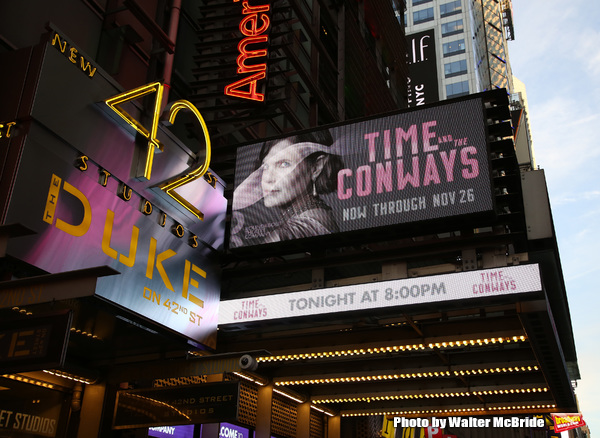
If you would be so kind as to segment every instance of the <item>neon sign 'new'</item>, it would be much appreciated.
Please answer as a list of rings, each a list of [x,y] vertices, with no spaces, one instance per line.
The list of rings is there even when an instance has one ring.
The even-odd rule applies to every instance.
[[[270,26],[270,19],[267,14],[270,10],[270,5],[250,5],[248,1],[242,1],[243,8],[242,13],[246,16],[240,21],[239,28],[241,32],[245,37],[238,43],[237,74],[250,74],[237,81],[225,86],[225,95],[263,102],[265,98],[264,94],[258,91],[258,81],[265,79],[267,66],[266,62],[255,64],[246,64],[249,58],[267,58],[267,49],[249,49],[248,46],[263,43],[267,43],[269,38],[267,34]],[[234,0],[235,3],[240,0]]]

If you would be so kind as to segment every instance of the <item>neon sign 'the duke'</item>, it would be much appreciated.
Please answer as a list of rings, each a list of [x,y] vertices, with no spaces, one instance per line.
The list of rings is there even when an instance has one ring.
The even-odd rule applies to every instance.
[[[252,5],[247,1],[242,1],[242,13],[244,17],[239,24],[239,28],[244,37],[238,44],[237,73],[244,76],[239,80],[230,84],[225,86],[225,95],[263,102],[265,98],[264,94],[259,91],[259,81],[265,80],[266,76],[267,65],[266,61],[268,53],[266,48],[256,48],[255,44],[266,44],[269,38],[268,33],[270,26],[270,18],[267,14],[270,10],[270,4],[260,5]],[[264,59],[265,62],[248,64],[248,60],[253,58]],[[240,0],[234,0],[235,3]]]

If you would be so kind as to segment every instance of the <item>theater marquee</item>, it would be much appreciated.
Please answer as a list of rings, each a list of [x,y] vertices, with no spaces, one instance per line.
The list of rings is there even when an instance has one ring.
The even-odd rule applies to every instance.
[[[475,97],[361,122],[332,127],[328,130],[304,132],[301,136],[278,139],[273,147],[265,147],[265,143],[253,144],[238,149],[233,204],[230,248],[235,249],[279,241],[420,222],[492,211],[494,207],[484,109],[481,97]],[[323,181],[326,172],[332,173]]]
[[[10,239],[8,254],[52,274],[108,265],[119,273],[98,279],[95,294],[209,347],[216,347],[216,329],[220,287],[216,256],[223,247],[226,203],[223,184],[210,171],[210,140],[201,116],[190,102],[163,103],[162,84],[154,83],[123,91],[65,36],[53,29],[47,42],[34,49],[31,56],[40,56],[40,71],[30,70],[26,82],[37,88],[29,108],[22,101],[6,102],[23,114],[29,114],[27,122],[18,119],[10,140],[11,151],[18,149],[21,156],[4,223],[19,223],[34,231],[34,235]],[[168,123],[178,123],[181,110],[194,115],[200,132],[205,132],[204,149],[194,153],[167,129]],[[141,123],[140,107],[135,101],[143,97],[153,102],[154,113],[152,121]],[[12,73],[3,72],[4,84],[26,74],[26,58],[24,62],[13,64]],[[169,122],[159,121],[160,109],[165,108]]]
[[[231,324],[265,320],[375,309],[396,306],[403,306],[455,300],[463,300],[542,291],[542,286],[538,264],[532,264],[443,275],[405,279],[321,289],[232,300],[221,302],[219,324]]]

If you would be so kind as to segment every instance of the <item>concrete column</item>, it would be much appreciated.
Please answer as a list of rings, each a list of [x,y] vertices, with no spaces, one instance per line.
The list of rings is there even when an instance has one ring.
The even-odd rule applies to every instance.
[[[341,438],[341,415],[337,415],[333,417],[327,416],[327,438]]]
[[[270,438],[271,434],[271,415],[272,409],[273,383],[262,387],[259,387],[258,392],[257,415],[255,434],[255,438]]]
[[[311,413],[310,402],[306,402],[298,405],[297,413],[296,436],[298,438],[310,438],[310,417]]]
[[[220,423],[212,423],[208,424],[202,424],[202,433],[199,438],[218,438],[219,432]],[[206,376],[206,383],[220,382],[224,381],[224,374],[210,374]]]
[[[100,426],[101,422],[104,403],[104,399],[106,388],[106,384],[96,384],[92,385],[86,385],[84,389],[82,406],[80,413],[80,421],[77,434],[77,438],[96,438],[101,428]]]

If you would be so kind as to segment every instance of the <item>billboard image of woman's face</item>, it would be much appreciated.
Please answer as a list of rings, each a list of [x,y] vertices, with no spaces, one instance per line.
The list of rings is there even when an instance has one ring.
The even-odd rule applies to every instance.
[[[265,142],[260,149],[254,171],[235,189],[233,211],[234,229],[238,229],[241,223],[244,228],[244,240],[233,234],[233,243],[237,244],[248,238],[264,243],[303,238],[332,233],[339,230],[336,220],[329,205],[323,201],[322,196],[336,190],[336,174],[343,166],[341,159],[330,152],[333,139],[327,130],[278,140]]]
[[[307,192],[310,179],[305,161],[299,149],[291,147],[291,143],[287,140],[283,140],[275,144],[263,161],[262,170],[261,187],[263,191],[263,199],[265,207],[285,207],[291,204]]]

